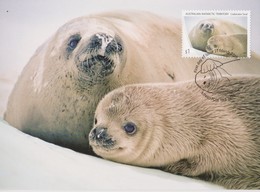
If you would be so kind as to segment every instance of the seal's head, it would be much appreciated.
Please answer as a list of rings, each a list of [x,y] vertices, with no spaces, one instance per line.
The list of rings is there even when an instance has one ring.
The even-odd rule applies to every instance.
[[[196,26],[194,26],[189,35],[190,40],[193,48],[203,51],[205,51],[205,50],[207,43],[208,39],[214,35],[215,30],[214,23],[214,19],[209,19],[207,20],[203,20],[199,22]]]
[[[124,86],[109,93],[101,100],[96,109],[94,126],[89,135],[89,141],[95,153],[103,158],[118,162],[135,165],[149,167],[158,167],[173,160],[171,158],[179,158],[180,151],[183,147],[177,147],[171,150],[177,156],[168,155],[169,149],[176,145],[182,137],[178,134],[182,133],[177,131],[174,137],[170,138],[168,133],[171,128],[167,127],[168,120],[165,116],[164,107],[161,103],[170,98],[167,98],[167,94],[158,94],[161,90],[159,86],[151,85],[152,88],[143,86],[130,86]]]
[[[121,70],[123,72],[126,62],[126,47],[119,30],[110,23],[95,17],[83,17],[72,20],[64,25],[40,48],[31,61],[33,67],[31,76],[33,91],[39,99],[33,102],[29,105],[28,114],[21,124],[25,132],[35,136],[39,136],[45,140],[83,152],[89,152],[89,147],[86,139],[92,126],[95,109],[98,102],[104,94],[116,87],[120,84],[119,78]],[[46,109],[49,114],[41,112]]]
[[[150,113],[142,111],[142,104],[137,105],[137,103],[133,101],[133,95],[128,95],[129,92],[121,91],[117,91],[113,94],[106,95],[104,99],[100,102],[96,110],[95,117],[94,127],[91,131],[89,135],[89,141],[95,153],[107,159],[124,163],[130,163],[134,161],[142,154],[139,153],[143,151],[142,146],[145,147],[150,139],[149,133],[146,129],[142,129],[144,126],[144,124],[151,123],[145,121],[146,117]],[[142,116],[138,115],[142,112]],[[139,149],[138,151],[135,149]]]
[[[116,67],[122,67],[126,61],[125,54],[126,51],[122,40],[116,29],[114,29],[112,25],[110,26],[106,23],[94,18],[87,18],[83,17],[72,21],[68,23],[61,27],[54,37],[50,54],[53,59],[60,60],[64,60],[67,65],[71,65],[69,69],[74,69],[77,75],[77,77],[81,83],[84,81],[84,85],[93,85],[103,83],[106,77],[113,73]]]
[[[211,36],[214,32],[214,24],[210,21],[212,20],[202,20],[204,21],[200,21],[197,25],[196,27],[197,27],[200,32],[200,34],[202,34],[204,36]]]
[[[217,35],[210,38],[207,43],[206,50],[209,53],[218,55],[222,56],[231,57],[239,57],[234,52],[238,47],[238,50],[241,44],[237,43],[238,44],[233,44],[240,41],[234,41],[236,40],[235,38],[240,36],[244,37],[246,35],[241,35],[237,34],[239,35],[234,35],[230,36],[226,35]],[[241,57],[244,52],[242,53],[241,51]],[[246,46],[246,41],[244,43]]]

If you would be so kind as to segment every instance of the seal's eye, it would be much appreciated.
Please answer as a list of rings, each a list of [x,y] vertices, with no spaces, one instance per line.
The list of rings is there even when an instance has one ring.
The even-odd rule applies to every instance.
[[[95,118],[94,123],[96,126],[97,122],[97,118]]]
[[[123,127],[126,133],[130,135],[134,134],[136,131],[136,125],[133,123],[129,122],[127,123],[123,126]]]
[[[69,51],[73,51],[77,46],[80,40],[81,40],[81,36],[79,34],[71,36],[68,42],[67,50]]]

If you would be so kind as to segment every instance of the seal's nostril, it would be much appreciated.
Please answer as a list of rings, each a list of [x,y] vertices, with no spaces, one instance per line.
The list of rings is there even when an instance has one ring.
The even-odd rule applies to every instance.
[[[106,138],[107,136],[107,129],[102,127],[99,127],[95,128],[92,132],[93,137],[98,140],[102,140]]]
[[[104,33],[98,33],[96,34],[95,34],[91,37],[87,46],[87,49],[90,50],[97,50],[102,49],[104,50],[110,43],[113,39],[113,37]]]
[[[90,41],[88,45],[88,48],[91,49],[100,49],[102,46],[102,39],[97,36],[98,35],[93,35],[90,39]]]

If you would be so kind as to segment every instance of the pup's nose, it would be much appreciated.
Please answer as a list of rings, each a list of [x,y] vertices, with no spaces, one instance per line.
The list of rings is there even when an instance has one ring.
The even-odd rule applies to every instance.
[[[106,139],[107,137],[107,128],[99,127],[97,127],[93,129],[91,135],[92,138],[100,141]]]

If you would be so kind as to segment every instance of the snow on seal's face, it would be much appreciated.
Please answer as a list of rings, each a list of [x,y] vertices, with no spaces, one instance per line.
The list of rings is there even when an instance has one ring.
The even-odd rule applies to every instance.
[[[52,51],[51,49],[50,56],[53,57],[59,57],[59,59],[63,59],[66,63],[70,63],[71,67],[76,71],[78,71],[79,80],[80,82],[85,81],[84,85],[92,85],[100,83],[108,76],[113,73],[114,69],[120,64],[120,65],[124,64],[125,60],[125,48],[122,40],[118,34],[115,31],[112,26],[108,26],[108,24],[96,19],[86,19],[82,18],[75,22],[74,20],[60,28],[58,32],[54,37]]]
[[[100,84],[108,76],[114,72],[115,66],[124,65],[125,61],[125,53],[126,51],[122,40],[112,27],[99,20],[93,18],[89,19],[82,18],[76,19],[62,26],[57,32],[43,47],[39,53],[42,53],[38,68],[35,72],[32,77],[35,92],[40,92],[43,87],[47,86],[49,82],[44,80],[43,75],[47,68],[47,73],[51,72],[48,70],[49,66],[56,74],[52,75],[57,76],[62,71],[75,71],[77,78],[76,78],[80,83],[77,84],[81,87],[92,86],[96,84]],[[65,70],[66,67],[69,70]]]

